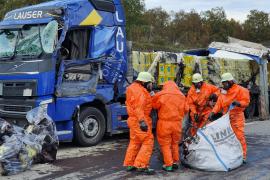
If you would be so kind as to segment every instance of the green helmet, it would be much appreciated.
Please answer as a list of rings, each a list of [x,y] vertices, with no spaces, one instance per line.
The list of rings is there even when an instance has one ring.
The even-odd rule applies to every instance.
[[[226,73],[222,74],[221,78],[221,82],[230,81],[234,80],[234,78],[231,73]]]
[[[138,81],[145,82],[153,82],[154,79],[152,75],[148,72],[140,72],[136,80]]]
[[[195,73],[192,77],[192,82],[194,83],[198,83],[203,81],[202,75],[198,73]]]

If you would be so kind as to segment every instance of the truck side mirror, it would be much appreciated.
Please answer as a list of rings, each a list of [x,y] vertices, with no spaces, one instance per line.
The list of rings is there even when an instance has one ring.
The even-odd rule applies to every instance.
[[[41,33],[41,41],[43,49],[45,53],[53,53],[55,46],[57,38],[58,29],[58,25],[57,21],[51,21],[51,22],[47,24],[47,25]]]

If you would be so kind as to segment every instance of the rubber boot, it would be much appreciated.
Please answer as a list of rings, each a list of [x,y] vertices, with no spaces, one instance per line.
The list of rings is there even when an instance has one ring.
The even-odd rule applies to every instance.
[[[154,169],[146,168],[138,168],[137,171],[141,173],[148,174],[146,175],[151,175],[155,174],[155,173]]]
[[[126,170],[128,171],[132,171],[136,170],[136,167],[132,166],[127,166]]]
[[[179,164],[175,163],[173,163],[172,168],[175,170],[179,169]]]
[[[171,166],[167,166],[163,165],[162,169],[165,171],[170,172],[174,171],[173,170],[173,167]]]

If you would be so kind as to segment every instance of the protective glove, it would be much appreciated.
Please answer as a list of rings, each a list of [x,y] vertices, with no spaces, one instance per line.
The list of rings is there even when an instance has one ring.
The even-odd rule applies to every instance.
[[[234,106],[241,107],[241,106],[240,102],[236,101],[235,101],[231,104]]]
[[[218,98],[218,96],[217,95],[213,93],[213,95],[212,93],[209,97],[209,101],[211,101],[216,102]]]
[[[214,117],[215,113],[213,112],[212,111],[209,115],[208,120],[212,122],[214,121]]]
[[[199,115],[198,114],[194,114],[194,119],[197,124],[199,121]]]
[[[143,132],[147,132],[148,131],[148,127],[144,120],[140,120],[139,124],[140,122],[140,128]]]

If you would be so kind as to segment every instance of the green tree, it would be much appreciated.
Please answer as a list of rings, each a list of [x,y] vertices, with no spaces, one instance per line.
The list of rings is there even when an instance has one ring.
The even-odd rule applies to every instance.
[[[270,41],[270,23],[269,14],[264,12],[255,10],[251,10],[246,21],[244,23],[244,30],[246,31],[247,35],[247,39],[251,41],[260,42]]]
[[[148,41],[153,43],[163,45],[167,44],[168,38],[168,30],[170,23],[169,24],[170,16],[166,11],[161,8],[154,8],[156,9],[151,9],[145,12],[144,14],[144,18],[146,25],[147,23],[148,28],[147,35],[146,33],[147,39]]]
[[[125,14],[127,25],[126,23],[127,38],[132,41],[137,40],[138,36],[141,36],[142,32],[142,28],[141,28],[137,26],[141,26],[143,23],[143,14],[145,10],[145,7],[144,0],[122,0],[123,5],[125,10]]]
[[[209,38],[210,41],[223,41],[223,42],[227,40],[228,33],[227,30],[227,23],[226,14],[223,8],[219,7],[215,8],[211,8],[213,9],[206,11],[201,14],[204,25],[204,27],[208,32],[210,37]]]
[[[192,12],[188,12],[180,11],[174,15],[174,17],[171,23],[171,28],[169,28],[173,31],[170,33],[172,39],[172,43],[179,46],[180,47],[186,48],[203,47],[208,44],[209,38],[207,31],[204,29],[204,25],[202,20],[199,14],[194,10],[190,11]]]
[[[246,40],[247,38],[247,34],[242,24],[239,23],[241,22],[236,21],[233,19],[232,19],[228,21],[227,24],[227,28],[228,36],[234,37],[240,39]]]

